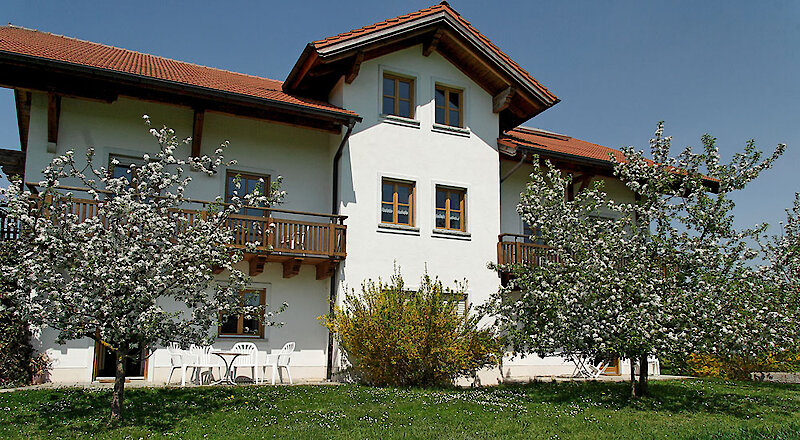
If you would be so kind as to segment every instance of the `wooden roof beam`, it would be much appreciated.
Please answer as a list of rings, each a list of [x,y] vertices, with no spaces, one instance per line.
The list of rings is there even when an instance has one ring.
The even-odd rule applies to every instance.
[[[493,113],[499,113],[509,107],[514,96],[516,92],[516,88],[509,86],[493,97]]]
[[[423,44],[423,56],[427,57],[431,55],[433,51],[437,49],[438,44],[443,34],[443,29],[438,29],[431,37],[428,41]]]
[[[191,153],[192,157],[199,157],[201,152],[201,147],[204,118],[205,110],[201,109],[194,109],[193,126],[192,136]]]
[[[30,122],[30,118],[32,94],[31,92],[18,89],[14,89],[16,108],[21,149],[24,153],[27,149],[27,145]]]
[[[54,93],[50,92],[48,95],[48,115],[47,138],[47,151],[50,153],[55,153],[58,141],[59,121],[60,117],[61,97]]]
[[[353,62],[348,70],[347,74],[345,76],[345,83],[350,84],[355,80],[358,75],[361,65],[364,59],[364,51],[359,51],[354,57]]]

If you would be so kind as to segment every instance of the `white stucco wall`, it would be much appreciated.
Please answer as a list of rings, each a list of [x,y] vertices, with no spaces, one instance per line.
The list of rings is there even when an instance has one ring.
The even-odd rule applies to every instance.
[[[328,133],[217,113],[207,112],[205,116],[202,153],[211,154],[224,139],[231,140],[224,156],[239,162],[230,168],[239,171],[283,176],[283,188],[289,194],[280,208],[325,213],[330,212],[332,168],[329,145],[340,137]],[[180,137],[191,136],[193,112],[187,108],[122,98],[111,104],[62,97],[57,154],[62,154],[71,148],[81,160],[87,147],[96,149],[96,164],[107,167],[109,154],[141,157],[143,153],[156,151],[157,146],[141,118],[143,114],[149,114],[155,126],[166,124],[175,129]],[[315,318],[328,312],[329,280],[316,280],[314,266],[303,266],[298,276],[284,280],[280,264],[267,264],[265,272],[253,278],[256,287],[266,287],[268,292],[267,301],[277,306],[286,301],[290,307],[276,319],[285,322],[284,326],[268,329],[266,339],[220,338],[214,347],[228,348],[238,341],[254,341],[263,353],[279,350],[286,341],[296,341],[298,351],[293,357],[293,376],[298,379],[320,379],[325,378],[327,331]],[[38,350],[46,350],[55,363],[50,379],[57,382],[83,382],[91,380],[95,343],[87,338],[62,345],[55,344],[55,331],[45,329],[36,344]],[[35,92],[33,96],[26,168],[26,181],[40,181],[41,171],[55,155],[47,152],[47,95]],[[211,200],[225,191],[225,168],[212,177],[195,173],[188,194],[191,198]],[[165,380],[169,372],[169,357],[165,349],[154,352],[148,363],[148,380]],[[325,218],[308,220],[326,222]]]
[[[341,301],[346,288],[358,289],[364,280],[390,276],[396,263],[410,288],[414,288],[425,270],[452,286],[454,280],[468,280],[468,301],[478,306],[499,288],[499,278],[486,264],[496,260],[497,239],[500,232],[523,232],[516,208],[531,167],[524,165],[501,185],[499,180],[515,163],[500,159],[497,151],[498,115],[492,112],[492,96],[435,52],[425,58],[419,45],[364,62],[353,84],[338,83],[330,95],[330,102],[356,112],[363,117],[344,148],[340,164],[339,191],[340,214],[347,215],[347,258],[338,270],[337,298]],[[238,160],[237,171],[284,176],[283,187],[289,194],[281,208],[326,213],[331,211],[332,161],[342,136],[322,132],[210,112],[205,115],[202,152],[209,153],[227,138],[231,143],[225,157]],[[155,125],[168,124],[182,136],[191,136],[192,109],[121,98],[112,104],[63,98],[57,154],[73,149],[79,154],[89,146],[97,150],[97,163],[107,167],[109,154],[136,156],[157,149],[140,116],[148,113]],[[266,339],[254,341],[264,353],[278,350],[286,341],[295,340],[299,351],[293,359],[293,375],[299,379],[324,379],[328,333],[316,319],[328,311],[329,280],[315,280],[314,266],[303,266],[298,277],[283,279],[280,265],[272,263],[253,280],[257,287],[266,287],[270,304],[289,303],[289,309],[277,318],[286,325],[268,330]],[[86,382],[92,378],[94,343],[86,339],[56,346],[52,330],[43,332],[38,349],[46,349],[54,359],[53,381]],[[382,177],[414,181],[416,187],[415,230],[388,229],[380,225],[380,193]],[[406,122],[380,116],[383,71],[415,78],[415,120]],[[439,234],[434,227],[434,200],[436,184],[466,189],[466,235]],[[27,180],[35,182],[54,155],[46,152],[47,103],[45,94],[35,93],[33,97],[26,169]],[[439,83],[464,90],[464,128],[461,132],[444,131],[434,127],[434,85]],[[573,368],[560,358],[506,359],[502,375],[511,379],[543,374],[569,373]],[[225,192],[223,170],[215,176],[195,175],[189,197],[209,200]],[[169,355],[159,349],[148,362],[148,380],[162,381],[169,373]],[[630,198],[618,182],[608,181],[607,189],[613,197]],[[220,338],[214,346],[225,349],[241,339]],[[484,383],[495,382],[496,372],[483,372]]]
[[[414,287],[425,269],[452,285],[453,280],[469,279],[469,301],[481,304],[498,286],[498,276],[486,268],[487,263],[494,260],[499,221],[498,155],[496,145],[499,118],[492,111],[492,97],[436,52],[425,58],[419,45],[362,63],[355,82],[339,86],[335,93],[345,107],[359,113],[365,120],[356,127],[344,152],[341,165],[341,212],[348,216],[348,256],[344,266],[342,280],[349,287],[358,288],[365,279],[390,276],[395,263],[400,267],[407,283]],[[380,224],[380,190],[382,177],[395,178],[416,182],[415,231],[384,229]],[[382,71],[415,77],[415,124],[398,124],[381,118]],[[434,230],[434,198],[436,184],[465,188],[467,201],[466,227],[469,237],[438,235]],[[434,114],[433,93],[436,82],[464,89],[466,133],[456,134],[433,131]]]

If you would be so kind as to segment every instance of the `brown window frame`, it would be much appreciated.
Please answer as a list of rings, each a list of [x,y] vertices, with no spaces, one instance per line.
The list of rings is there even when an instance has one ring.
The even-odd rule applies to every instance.
[[[226,203],[230,203],[229,195],[231,192],[231,177],[241,176],[241,185],[239,191],[245,190],[244,193],[239,194],[240,197],[245,196],[247,187],[245,179],[250,180],[255,180],[264,179],[264,186],[263,191],[266,193],[271,189],[271,175],[267,174],[260,174],[236,171],[237,170],[227,170],[225,177],[225,189],[224,200]],[[258,216],[267,216],[267,209],[260,209],[261,215]],[[247,209],[254,209],[252,208],[243,208],[243,211],[239,214],[246,215]]]
[[[435,87],[434,94],[438,91],[441,90],[444,92],[444,106],[436,105],[435,98],[435,94],[434,97],[434,121],[436,124],[454,127],[463,128],[464,122],[463,112],[464,108],[464,95],[463,90],[438,84]],[[450,102],[449,98],[451,93],[456,93],[459,97],[459,109],[450,109]],[[450,111],[454,111],[458,112],[459,118],[458,124],[450,124]],[[444,122],[436,121],[435,109],[444,109]]]
[[[220,313],[220,321],[218,327],[218,337],[246,337],[263,339],[265,335],[265,326],[263,320],[259,320],[259,326],[258,333],[244,333],[244,316],[240,314],[237,318],[237,333],[223,333],[222,327],[223,325],[223,317]],[[249,289],[241,291],[240,294],[244,300],[244,294],[253,293],[259,293],[259,306],[266,306],[266,288],[262,289]],[[228,319],[233,317],[229,316]]]
[[[467,192],[465,188],[460,188],[437,185],[434,192],[436,192],[434,202],[435,206],[434,219],[434,223],[435,229],[466,232],[466,194]],[[460,228],[454,228],[450,227],[450,213],[455,211],[460,213]],[[450,193],[460,193],[459,210],[454,210],[451,206]],[[445,227],[438,227],[435,222],[436,216],[440,210],[445,213]],[[445,191],[445,208],[439,208],[435,202],[438,197],[439,191]]]
[[[392,98],[394,101],[394,105],[393,112],[388,115],[411,119],[414,119],[415,107],[414,99],[415,91],[415,82],[414,78],[411,78],[389,73],[384,73],[381,85],[382,90],[381,93],[382,97],[381,102],[381,112],[384,114],[383,98]],[[400,98],[399,93],[399,82],[405,82],[409,83],[409,99]],[[401,100],[409,102],[409,116],[404,116],[399,114],[399,103]],[[384,89],[384,80],[389,79],[394,81],[394,95],[387,95]]]
[[[415,191],[416,187],[415,182],[412,182],[387,178],[382,178],[381,183],[380,202],[379,209],[381,224],[390,224],[414,227],[415,223]],[[383,220],[383,205],[390,203],[383,200],[383,186],[386,184],[393,184],[392,210],[393,210],[392,216],[393,220],[391,222]],[[404,186],[409,188],[409,195],[408,204],[398,202],[398,186]],[[399,213],[399,206],[408,206],[409,214],[409,223],[402,223],[398,221]]]

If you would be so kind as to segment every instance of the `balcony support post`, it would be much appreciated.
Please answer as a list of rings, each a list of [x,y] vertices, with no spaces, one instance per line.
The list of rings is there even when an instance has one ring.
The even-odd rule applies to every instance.
[[[258,255],[252,255],[249,260],[249,276],[253,277],[263,273],[267,260],[266,256]]]
[[[302,258],[293,258],[283,262],[283,278],[290,278],[295,276],[299,273],[303,260]]]
[[[329,260],[316,264],[316,279],[321,280],[332,277],[337,268],[337,263]]]

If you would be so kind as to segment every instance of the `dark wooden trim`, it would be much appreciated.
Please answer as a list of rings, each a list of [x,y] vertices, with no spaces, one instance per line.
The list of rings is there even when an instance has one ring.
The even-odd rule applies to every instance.
[[[48,95],[48,114],[47,139],[48,143],[58,144],[58,135],[61,101],[61,96],[51,92]]]
[[[295,276],[299,273],[303,260],[302,258],[295,258],[287,260],[283,264],[283,278],[290,278]]]
[[[16,175],[20,176],[24,176],[25,161],[26,153],[23,151],[0,149],[0,169],[8,176]]]
[[[431,55],[433,51],[437,49],[438,44],[443,34],[444,33],[442,29],[438,29],[431,37],[428,41],[423,44],[423,56],[427,57]]]
[[[361,65],[364,59],[364,51],[359,51],[355,56],[352,64],[349,70],[345,76],[345,83],[350,84],[355,80],[358,75]]]
[[[27,151],[27,145],[29,130],[32,94],[31,92],[18,89],[15,89],[14,91],[18,124],[21,151]]]
[[[580,192],[586,189],[589,185],[594,177],[594,175],[590,174],[585,174],[581,175],[579,180],[580,184],[578,191],[579,192]]]
[[[194,111],[191,153],[192,157],[199,157],[201,150],[202,135],[204,122],[204,117],[205,111],[202,109],[195,109]]]
[[[514,87],[510,86],[493,97],[493,113],[499,113],[506,109],[510,106],[512,98],[514,97],[516,90]]]
[[[326,279],[332,277],[336,270],[337,266],[336,262],[332,261],[325,261],[316,265],[316,279],[321,280]]]
[[[249,275],[252,277],[256,276],[260,274],[264,271],[267,260],[266,256],[260,255],[253,255],[249,260]]]

